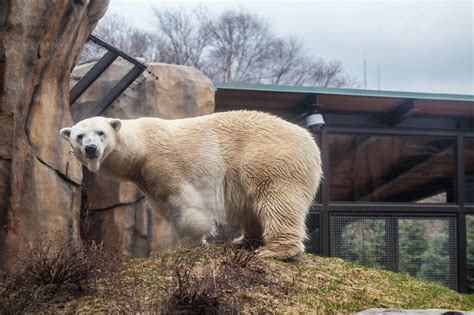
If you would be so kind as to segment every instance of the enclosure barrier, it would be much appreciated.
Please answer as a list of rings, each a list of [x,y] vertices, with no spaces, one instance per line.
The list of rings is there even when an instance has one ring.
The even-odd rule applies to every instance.
[[[87,42],[71,77],[70,84],[70,96],[69,101],[74,122],[76,122],[89,117],[101,115],[110,104],[133,83],[138,76],[146,69],[146,65],[116,48],[105,42],[96,36],[91,34]]]

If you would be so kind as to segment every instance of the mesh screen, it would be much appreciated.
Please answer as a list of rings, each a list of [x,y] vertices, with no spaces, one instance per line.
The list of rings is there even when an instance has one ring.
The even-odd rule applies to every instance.
[[[103,72],[98,74],[98,78],[91,84],[71,106],[72,118],[76,122],[88,117],[90,113],[104,97],[108,95],[117,84],[135,65],[122,57],[118,56],[108,68]],[[91,41],[88,41],[79,59],[79,63],[74,69],[71,75],[70,88],[71,88],[107,53],[107,49]]]
[[[466,222],[467,244],[467,250],[466,248],[467,256],[467,267],[468,271],[467,275],[468,285],[468,293],[474,293],[474,215],[466,215]]]
[[[456,217],[431,217],[360,215],[342,215],[338,214],[330,216],[331,255],[368,266],[403,272],[422,279],[439,282],[450,288],[457,289],[457,276]]]

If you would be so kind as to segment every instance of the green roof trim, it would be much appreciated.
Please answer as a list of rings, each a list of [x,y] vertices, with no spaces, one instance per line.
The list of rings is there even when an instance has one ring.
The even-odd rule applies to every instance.
[[[221,89],[254,91],[277,92],[295,93],[316,94],[326,94],[339,95],[356,96],[379,97],[399,98],[408,99],[446,100],[455,101],[461,101],[474,102],[474,95],[445,94],[431,93],[405,92],[373,90],[338,88],[323,88],[319,87],[297,86],[274,85],[260,84],[236,83],[231,83],[213,82],[214,86],[217,90]]]

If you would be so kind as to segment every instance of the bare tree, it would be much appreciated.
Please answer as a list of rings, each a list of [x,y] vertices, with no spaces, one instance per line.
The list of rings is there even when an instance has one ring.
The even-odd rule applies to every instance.
[[[324,87],[357,87],[358,85],[355,79],[345,74],[341,64],[339,61],[335,60],[327,62],[321,59],[311,62],[308,73],[309,71],[309,76],[304,84],[308,85]]]
[[[296,85],[308,85],[326,87],[352,87],[357,85],[355,80],[345,74],[340,61],[328,61],[308,55],[301,42],[294,38],[282,38],[276,35],[266,21],[253,14],[241,11],[226,11],[214,17],[202,6],[197,10],[163,10],[154,8],[154,28],[149,32],[129,27],[124,20],[114,15],[109,15],[100,22],[95,32],[106,41],[133,56],[143,57],[148,61],[157,61],[167,63],[193,66],[201,70],[214,81],[223,82],[239,82]]]
[[[106,15],[99,23],[94,32],[99,37],[108,43],[117,48],[134,57],[141,57],[148,61],[152,61],[156,59],[156,45],[152,35],[148,32],[135,28],[129,26],[124,19],[116,15],[112,14],[113,15]]]
[[[211,45],[209,53],[209,57],[212,61],[206,71],[214,80],[226,82],[259,82],[263,80],[265,69],[268,65],[270,58],[273,44],[276,40],[269,27],[265,22],[256,16],[247,13],[231,11],[227,11],[207,24],[206,30],[210,37]]]
[[[155,27],[154,38],[157,48],[157,59],[162,62],[174,64],[189,65],[199,68],[203,67],[205,51],[209,44],[209,37],[206,32],[205,28],[208,22],[208,14],[206,10],[201,8],[192,12],[188,11],[179,11],[159,10],[155,8],[153,10],[155,18]]]
[[[304,51],[302,44],[293,38],[288,39],[281,39],[274,41],[269,59],[268,65],[265,68],[266,75],[263,83],[295,85],[302,85],[308,82],[309,75],[311,70],[308,66],[311,62],[310,58],[308,58]]]
[[[306,53],[301,42],[293,38],[281,38],[275,35],[268,24],[264,20],[253,14],[239,11],[226,11],[216,17],[210,18],[208,14],[193,15],[186,11],[161,11],[154,9],[158,22],[157,31],[161,39],[160,55],[160,61],[197,66],[214,81],[227,82],[240,82],[297,85],[312,85],[328,87],[355,86],[355,81],[345,74],[340,63],[336,61],[326,62],[321,59],[312,57]]]
[[[327,62],[319,58],[311,57],[305,52],[302,44],[294,38],[288,39],[281,39],[274,43],[271,57],[268,65],[264,69],[268,73],[263,83],[294,85],[306,85],[324,87],[354,87],[358,86],[356,81],[345,73],[340,62],[336,60]]]

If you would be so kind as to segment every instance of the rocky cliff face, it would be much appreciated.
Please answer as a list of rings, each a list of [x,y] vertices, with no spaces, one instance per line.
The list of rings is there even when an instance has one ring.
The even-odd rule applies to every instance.
[[[91,173],[84,169],[83,214],[82,232],[84,237],[98,241],[103,241],[106,247],[115,249],[129,256],[144,256],[157,254],[167,247],[168,238],[167,231],[159,226],[160,222],[153,212],[149,210],[146,200],[138,187],[131,183],[123,182],[119,183]],[[214,109],[214,88],[210,80],[195,68],[175,65],[153,63],[147,65],[148,69],[104,112],[103,116],[125,119],[131,119],[145,116],[171,119],[197,116],[212,113]],[[95,94],[99,94],[102,87],[120,79],[114,75],[118,72],[108,71],[105,77],[100,77],[101,83],[96,84],[74,104],[72,111],[76,121],[81,119],[85,107],[89,107],[93,102]],[[84,64],[77,67],[72,74],[73,80],[78,80],[92,64]]]
[[[79,234],[79,217],[82,174],[80,166],[69,152],[68,145],[58,137],[58,130],[65,125],[72,125],[72,119],[68,102],[69,76],[78,55],[89,34],[103,15],[108,5],[108,1],[99,0],[55,1],[39,1],[17,0],[18,1],[0,1],[0,251],[0,265],[5,263],[24,244],[23,239],[32,242],[40,233],[50,238],[59,235],[75,239]]]

